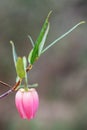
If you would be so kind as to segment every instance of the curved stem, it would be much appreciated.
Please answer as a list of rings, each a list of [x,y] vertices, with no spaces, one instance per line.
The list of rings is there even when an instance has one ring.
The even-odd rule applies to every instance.
[[[18,82],[15,83],[15,84],[11,89],[4,93],[0,95],[0,99],[8,95],[10,94],[8,93],[11,93],[13,91],[17,91],[18,87],[22,81],[22,79],[19,79]],[[31,64],[26,68],[26,72],[30,71],[32,69],[32,65]],[[0,83],[6,86],[10,87],[11,86],[1,81],[0,82]]]
[[[10,94],[9,93],[13,92],[12,91],[12,89],[9,90],[1,95],[0,94],[0,99],[1,99],[6,96]]]

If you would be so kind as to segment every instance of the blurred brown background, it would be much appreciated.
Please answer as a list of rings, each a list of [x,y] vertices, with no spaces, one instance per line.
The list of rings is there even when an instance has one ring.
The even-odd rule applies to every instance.
[[[40,99],[40,106],[37,114],[35,119],[31,121],[21,120],[17,112],[14,101],[15,93],[12,94],[0,100],[0,130],[48,130],[87,130],[87,23],[79,27],[66,37],[59,42],[59,45],[57,44],[51,48],[44,54],[41,57],[37,63],[36,62],[28,77],[30,84],[34,83],[38,83],[40,85],[37,89]],[[55,39],[67,31],[72,27],[79,22],[83,20],[87,21],[87,1],[85,0],[26,0],[0,0],[0,80],[8,83],[12,86],[15,82],[16,75],[12,57],[11,45],[8,41],[13,40],[15,44],[17,52],[19,56],[23,56],[23,55],[27,56],[32,47],[30,42],[27,36],[30,34],[35,42],[43,23],[49,11],[53,10],[50,20],[51,26],[47,41],[46,42],[46,46],[52,42]],[[5,87],[0,85],[0,93],[2,93],[9,89]]]

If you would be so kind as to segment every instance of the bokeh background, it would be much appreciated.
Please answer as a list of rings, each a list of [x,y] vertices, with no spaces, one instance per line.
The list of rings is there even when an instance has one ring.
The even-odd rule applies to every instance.
[[[14,101],[15,93],[13,93],[6,97],[0,100],[0,130],[60,130],[87,130],[87,23],[79,27],[66,37],[59,42],[59,45],[57,44],[51,48],[45,53],[41,57],[35,64],[28,76],[29,82],[30,84],[37,83],[40,85],[37,89],[40,99],[40,106],[36,116],[34,120],[30,121],[25,120],[21,120],[17,112]],[[11,46],[9,42],[10,40],[14,41],[18,55],[21,56],[27,56],[32,47],[30,42],[27,36],[30,34],[35,42],[43,23],[49,11],[53,10],[50,20],[51,25],[48,37],[46,42],[46,46],[52,42],[55,39],[67,31],[72,27],[79,22],[83,20],[87,21],[87,0],[0,0],[0,80],[1,80],[12,85],[15,83],[15,76],[16,78],[15,68],[13,63]],[[0,94],[1,94],[9,89],[1,85],[0,86]]]

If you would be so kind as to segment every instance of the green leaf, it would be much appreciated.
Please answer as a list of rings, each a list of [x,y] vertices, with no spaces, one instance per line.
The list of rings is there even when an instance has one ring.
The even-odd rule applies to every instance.
[[[16,70],[18,77],[22,78],[21,79],[25,77],[26,73],[25,72],[25,66],[22,58],[20,57],[18,57],[16,64]]]
[[[16,78],[16,81],[17,83],[20,79],[18,75]]]
[[[42,52],[44,46],[47,36],[49,30],[50,24],[48,22],[48,25],[45,31],[41,41],[39,45],[38,56],[40,56]]]
[[[17,57],[18,59],[17,55],[13,41],[10,41],[10,42],[12,46],[12,47],[13,58],[14,62],[16,68]]]
[[[25,77],[26,85],[28,81],[27,80],[27,71],[26,73],[27,61],[25,55],[23,58],[24,67],[25,73]]]
[[[28,59],[28,61],[31,65],[33,63],[32,60],[32,55],[33,49],[32,49],[29,54]]]
[[[33,47],[34,47],[34,43],[32,38],[29,34],[28,37],[30,40]]]
[[[25,71],[26,71],[27,63],[26,57],[24,55],[23,60],[23,62]]]
[[[57,43],[66,36],[70,33],[80,25],[85,23],[85,21],[82,21],[80,22],[73,27],[61,36],[55,40],[45,48],[42,52],[43,53],[46,51],[55,44]]]
[[[48,20],[50,15],[52,11],[51,10],[47,17],[44,24],[38,37],[35,43],[34,47],[29,54],[28,59],[28,60],[30,64],[33,64],[38,57],[40,57],[40,56],[42,52],[43,47],[45,43],[49,29],[49,21]]]

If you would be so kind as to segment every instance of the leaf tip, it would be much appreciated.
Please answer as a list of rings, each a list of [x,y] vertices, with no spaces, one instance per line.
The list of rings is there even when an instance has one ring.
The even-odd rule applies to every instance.
[[[13,42],[14,41],[10,40],[10,44],[13,44]]]
[[[48,14],[47,18],[48,20],[52,12],[52,9]]]
[[[86,23],[86,21],[82,21],[78,24],[80,25]]]

